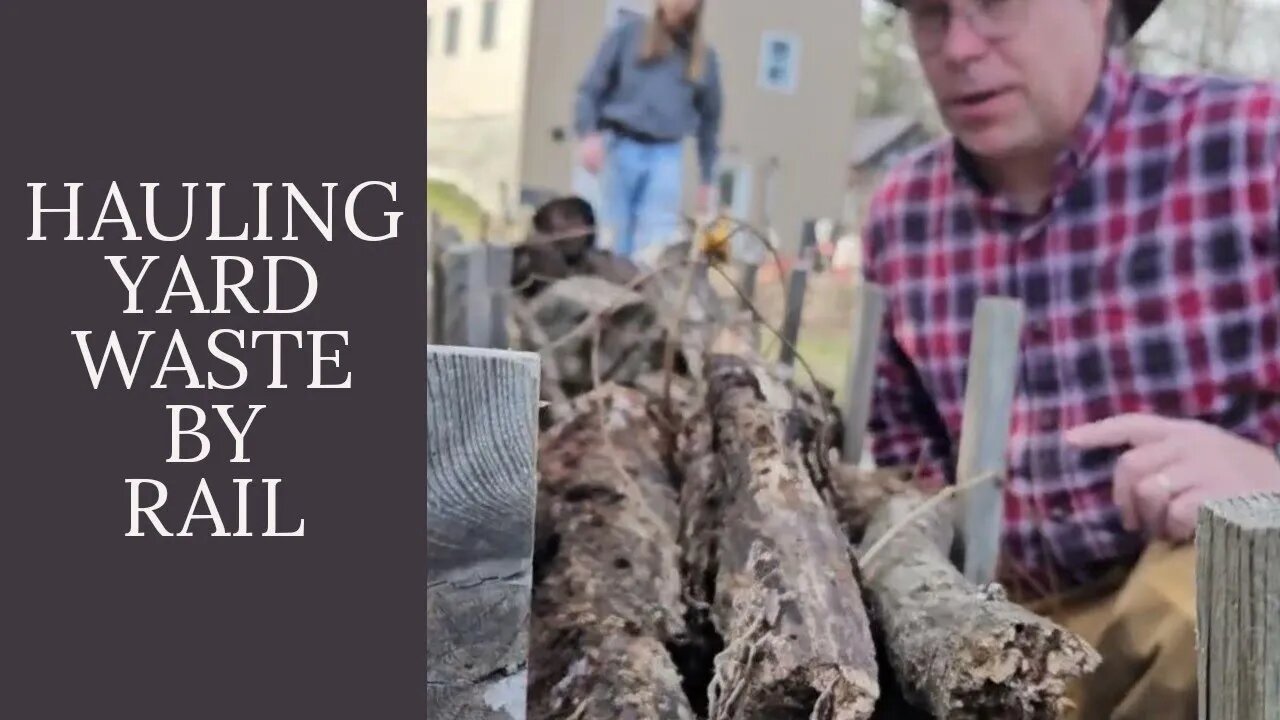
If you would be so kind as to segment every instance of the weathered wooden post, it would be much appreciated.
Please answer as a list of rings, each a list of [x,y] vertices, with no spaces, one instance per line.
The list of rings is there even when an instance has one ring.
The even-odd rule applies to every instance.
[[[799,255],[804,258],[811,253],[816,252],[817,242],[817,221],[813,219],[807,219],[803,222],[799,250]]]
[[[510,284],[512,249],[504,245],[463,244],[445,249],[441,259],[443,307],[440,336],[442,344],[503,349],[508,343],[506,328],[506,303]]]
[[[525,716],[534,519],[539,363],[537,354],[452,347],[432,347],[428,349],[427,520],[427,716],[463,720],[523,720]]]
[[[507,322],[513,260],[513,248],[506,244],[490,244],[486,255],[487,273],[486,289],[489,294],[490,329],[487,347],[506,350],[510,344]]]
[[[427,255],[427,344],[436,344],[440,343],[440,331],[443,320],[442,315],[442,278],[439,269],[439,260],[434,247],[429,245]]]
[[[487,252],[483,245],[473,244],[464,244],[445,249],[441,259],[444,290],[442,343],[457,346],[484,347],[488,345],[488,337],[491,327],[488,287]]]
[[[1018,378],[1018,356],[1023,318],[1023,305],[1018,299],[987,297],[978,301],[970,350],[956,482],[962,485],[976,478],[992,474],[996,479],[977,484],[961,494],[963,512],[964,574],[971,583],[986,584],[995,579],[1003,517],[1004,474],[1013,400]]]
[[[780,349],[779,363],[787,367],[793,367],[800,329],[809,271],[806,257],[794,266],[788,274],[785,305],[785,312],[781,335],[785,341]]]
[[[780,349],[779,363],[786,367],[794,366],[796,347],[798,342],[808,277],[814,265],[813,257],[816,243],[816,223],[812,220],[806,220],[803,226],[797,261],[788,274],[785,304],[785,311],[781,335],[785,341]]]
[[[881,338],[886,302],[885,291],[880,285],[860,281],[855,285],[852,302],[851,340],[844,389],[845,414],[843,420],[844,433],[842,445],[843,463],[858,465],[862,457],[867,426],[869,419],[876,362],[876,351]]]
[[[1280,493],[1269,493],[1207,502],[1200,512],[1197,533],[1197,595],[1199,714],[1200,720],[1274,720],[1280,717]]]
[[[740,263],[740,273],[737,281],[739,290],[741,294],[738,304],[740,312],[748,314],[748,333],[752,350],[759,350],[759,324],[752,308],[755,300],[758,279],[759,263],[753,260],[748,260]]]
[[[741,263],[739,277],[737,281],[741,295],[739,303],[739,307],[744,310],[748,309],[750,304],[754,303],[758,278],[759,264],[754,262],[750,262]]]

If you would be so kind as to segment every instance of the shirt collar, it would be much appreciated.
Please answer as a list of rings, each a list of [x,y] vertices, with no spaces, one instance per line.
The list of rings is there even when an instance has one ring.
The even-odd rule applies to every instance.
[[[1093,95],[1068,145],[1059,155],[1053,172],[1055,193],[1064,190],[1097,155],[1117,115],[1127,106],[1133,84],[1133,76],[1121,50],[1110,50],[1104,58],[1101,75]],[[960,144],[957,139],[951,142],[955,171],[958,179],[969,184],[976,189],[982,199],[1001,209],[1012,204],[994,195],[994,189],[981,177],[975,157]]]

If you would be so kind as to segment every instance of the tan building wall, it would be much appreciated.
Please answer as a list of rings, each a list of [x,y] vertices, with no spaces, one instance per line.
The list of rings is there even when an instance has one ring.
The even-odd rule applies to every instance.
[[[753,224],[764,224],[767,169],[775,157],[771,221],[784,242],[793,248],[805,218],[841,216],[847,179],[847,149],[853,126],[858,56],[859,3],[846,0],[808,0],[802,3],[785,3],[778,0],[721,0],[708,3],[707,36],[721,56],[726,108],[721,140],[723,167],[739,169],[738,177],[749,189],[750,201],[735,203]],[[534,10],[522,176],[528,186],[569,192],[573,160],[572,109],[576,87],[603,34],[607,0],[540,0]],[[793,92],[785,93],[760,88],[762,46],[766,32],[792,36],[798,45],[798,72]],[[691,209],[697,180],[695,143],[687,142],[686,171],[687,206]]]
[[[708,0],[707,36],[721,56],[726,108],[721,143],[724,169],[735,170],[740,187],[750,191],[733,204],[751,223],[764,224],[767,168],[774,163],[771,221],[786,247],[795,247],[803,220],[818,217],[840,218],[847,182],[847,150],[853,127],[861,4],[847,0],[806,0],[797,4],[770,0]],[[621,4],[644,6],[646,0],[502,0],[504,32],[509,22],[515,35],[523,23],[523,46],[504,35],[502,47],[473,68],[467,53],[441,63],[436,41],[429,66],[429,149],[433,169],[461,173],[480,180],[462,185],[485,202],[485,195],[496,194],[497,180],[508,182],[509,196],[515,199],[521,189],[572,193],[574,160],[573,109],[577,85],[605,33],[606,13]],[[760,82],[765,33],[779,34],[795,41],[795,85],[787,92],[762,89]],[[473,25],[462,34],[475,47],[481,0],[433,0],[428,11],[439,19],[450,4],[464,5]],[[687,142],[686,186],[689,209],[696,185],[696,144]],[[442,34],[442,20],[433,20],[435,40]]]
[[[724,167],[741,166],[751,190],[747,219],[756,225],[765,222],[766,188],[772,158],[776,160],[772,183],[771,223],[785,248],[795,248],[804,219],[840,216],[848,178],[847,150],[854,122],[859,52],[860,3],[846,0],[806,0],[802,2],[782,2],[778,0],[723,0],[708,4],[708,36],[717,47],[722,60],[726,102],[722,141]],[[795,85],[790,93],[761,88],[762,47],[766,33],[792,37],[798,45]]]
[[[538,0],[535,4],[531,26],[533,39],[528,60],[528,76],[522,164],[522,175],[525,186],[556,192],[570,192],[575,140],[573,133],[573,111],[577,87],[604,35],[607,0]]]
[[[520,160],[531,21],[535,0],[498,0],[493,48],[481,48],[481,36],[484,0],[429,0],[428,111],[428,176],[452,181],[496,214],[516,199],[520,182]],[[459,44],[455,55],[446,55],[445,41],[448,11],[456,8],[460,14]]]

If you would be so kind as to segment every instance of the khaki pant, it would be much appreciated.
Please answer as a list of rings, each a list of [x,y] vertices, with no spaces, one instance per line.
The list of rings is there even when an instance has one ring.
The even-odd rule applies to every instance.
[[[1095,647],[1104,659],[1098,670],[1078,683],[1069,694],[1077,709],[1067,717],[1077,720],[1193,720],[1197,717],[1195,549],[1191,544],[1175,547],[1158,543],[1150,546],[1117,589],[1083,599],[1044,601],[1033,608],[1073,631]]]

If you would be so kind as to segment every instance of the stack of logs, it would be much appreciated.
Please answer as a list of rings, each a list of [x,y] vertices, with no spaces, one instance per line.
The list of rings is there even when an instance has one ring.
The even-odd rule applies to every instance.
[[[543,353],[545,397],[552,402],[541,434],[530,658],[530,715],[534,720],[767,719],[859,720],[865,718],[1057,718],[1063,710],[1068,682],[1096,668],[1098,655],[1077,636],[1006,600],[998,586],[976,587],[967,582],[948,558],[954,527],[946,505],[921,513],[922,498],[897,472],[857,473],[826,448],[839,431],[825,402],[804,393],[749,350],[719,353],[681,333],[679,359],[667,377],[662,364],[663,329],[679,282],[644,273],[588,246],[547,244],[517,251],[512,326],[519,345]],[[723,313],[709,294],[693,294],[702,319]]]

